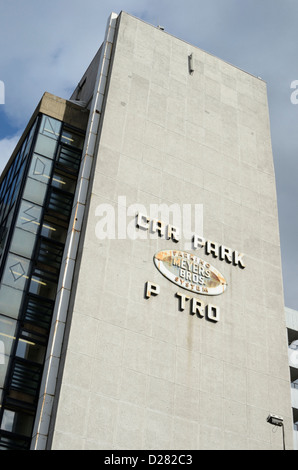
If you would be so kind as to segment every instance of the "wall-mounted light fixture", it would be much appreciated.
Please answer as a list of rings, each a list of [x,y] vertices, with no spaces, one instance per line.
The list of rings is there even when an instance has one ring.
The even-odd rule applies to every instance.
[[[267,422],[275,426],[282,427],[283,443],[283,450],[285,450],[285,440],[284,427],[283,418],[280,416],[273,414],[269,414],[267,418]]]

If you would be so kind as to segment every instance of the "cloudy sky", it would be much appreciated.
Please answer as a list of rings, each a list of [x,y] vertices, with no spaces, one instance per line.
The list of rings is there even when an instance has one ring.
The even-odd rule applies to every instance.
[[[0,0],[0,80],[5,84],[5,103],[0,105],[0,171],[2,170],[27,122],[45,90],[67,99],[102,42],[108,16],[113,11],[117,13],[123,10],[154,25],[163,25],[166,31],[244,70],[262,78],[267,82],[271,129],[278,198],[285,298],[286,305],[291,308],[298,309],[297,279],[298,275],[298,131],[298,106],[295,102],[297,97],[291,83],[298,79],[298,0],[82,0]]]

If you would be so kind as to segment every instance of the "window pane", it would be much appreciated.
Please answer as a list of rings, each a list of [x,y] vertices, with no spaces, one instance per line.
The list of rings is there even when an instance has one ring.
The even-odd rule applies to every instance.
[[[84,141],[84,137],[83,136],[72,131],[68,129],[63,129],[63,131],[61,137],[61,141],[76,148],[81,149],[83,148]]]
[[[64,145],[65,146],[60,146],[58,153],[57,164],[57,166],[63,170],[74,173],[74,174],[78,172],[80,164],[81,158],[81,154],[76,151],[71,150],[73,149],[68,148]]]
[[[24,192],[23,197],[25,199],[33,202],[40,205],[43,205],[44,200],[47,188],[47,185],[38,181],[31,179],[33,178],[28,178],[27,181]]]
[[[3,278],[2,282],[6,285],[11,286],[17,289],[23,290],[26,282],[28,278],[30,263],[27,259],[11,253],[8,256],[5,269],[3,274]]]
[[[60,226],[56,224],[49,220],[51,218],[48,218],[43,222],[41,235],[50,239],[53,240],[63,243],[65,243],[67,233],[67,229]]]
[[[22,338],[21,337],[18,341],[17,349],[16,352],[16,356],[17,356],[35,363],[42,364],[44,359],[45,351],[45,346],[38,344],[31,340],[26,340]]]
[[[36,154],[33,154],[31,165],[29,171],[29,176],[36,180],[37,180],[46,184],[48,184],[51,174],[52,162],[53,161],[49,159]]]
[[[73,197],[69,194],[65,194],[58,191],[53,190],[51,193],[47,209],[47,215],[54,217],[62,221],[68,221],[71,213],[72,207]]]
[[[40,129],[40,134],[44,135],[51,138],[55,140],[57,140],[60,134],[61,124],[61,122],[55,119],[45,115],[43,115],[41,124]]]
[[[11,431],[12,431],[13,427],[14,416],[14,412],[9,410],[4,410],[3,419],[2,418],[1,428],[2,430]]]
[[[15,338],[15,332],[17,323],[16,320],[11,319],[0,315],[0,387],[3,388],[9,361],[9,359]]]
[[[41,332],[47,332],[50,327],[52,315],[54,304],[51,300],[36,298],[33,296],[27,296],[24,311],[24,317],[23,319],[27,326],[33,325],[36,329],[37,326]]]
[[[6,220],[3,224],[0,229],[0,258],[1,258],[3,251],[4,251],[7,239],[7,237],[11,224],[13,213],[13,211],[11,211]]]
[[[36,126],[37,122],[37,119],[36,119],[30,131],[30,133],[27,140],[26,144],[26,148],[25,149],[25,144],[23,145],[22,152],[22,157],[23,159],[25,155],[27,155],[31,146],[31,145],[35,131]]]
[[[45,272],[47,276],[56,278],[59,274],[60,267],[63,253],[64,246],[62,245],[45,240],[41,240],[38,247],[37,252],[35,264],[35,271],[38,270]]]
[[[68,175],[62,172],[55,171],[53,177],[52,182],[52,186],[56,187],[62,190],[67,192],[74,193],[76,186],[76,179],[72,178]]]
[[[14,435],[9,435],[9,437],[4,435],[3,434],[0,438],[0,450],[29,450],[31,440],[27,437],[17,437]]]
[[[32,415],[22,411],[17,411],[4,409],[3,417],[1,425],[1,429],[19,434],[26,436],[30,436],[33,424],[34,417],[32,413]]]
[[[21,304],[23,297],[23,292],[8,286],[2,285],[0,288],[0,313],[7,315],[14,318],[18,318],[19,313]]]
[[[15,228],[14,234],[11,245],[10,250],[10,251],[28,258],[31,258],[35,242],[36,237],[35,234],[22,230],[18,228]]]
[[[38,295],[45,298],[52,300],[54,300],[56,295],[57,287],[57,283],[55,283],[41,277],[34,275],[31,280],[29,291],[32,294]]]
[[[19,214],[17,219],[16,226],[22,228],[22,229],[33,233],[37,233],[40,224],[41,214],[42,208],[41,207],[31,203],[23,200],[20,207]]]
[[[35,153],[37,153],[52,159],[54,157],[56,149],[57,144],[56,140],[54,140],[44,135],[39,135],[37,139],[36,144],[34,149]]]

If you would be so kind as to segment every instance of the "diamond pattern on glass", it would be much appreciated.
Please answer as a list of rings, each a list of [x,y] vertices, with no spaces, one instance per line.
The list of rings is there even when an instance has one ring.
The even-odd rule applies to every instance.
[[[13,277],[15,282],[19,279],[24,276],[25,272],[25,271],[21,263],[19,262],[9,267],[11,273]]]

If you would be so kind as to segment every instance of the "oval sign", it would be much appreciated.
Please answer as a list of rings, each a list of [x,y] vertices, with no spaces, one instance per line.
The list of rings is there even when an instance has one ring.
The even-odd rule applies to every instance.
[[[165,251],[160,251],[154,255],[154,262],[158,270],[169,280],[179,286],[190,291],[205,295],[217,295],[221,294],[225,291],[227,284],[225,279],[218,270],[200,258],[192,254],[183,251],[175,250],[167,250]]]

